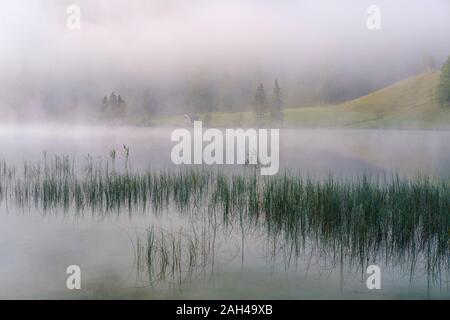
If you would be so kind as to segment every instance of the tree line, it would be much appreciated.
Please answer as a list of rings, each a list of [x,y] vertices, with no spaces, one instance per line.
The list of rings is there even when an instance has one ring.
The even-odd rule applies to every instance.
[[[113,119],[123,118],[126,114],[127,108],[127,104],[120,94],[116,95],[114,91],[108,96],[104,96],[103,100],[102,101],[102,111],[104,115],[108,118]]]

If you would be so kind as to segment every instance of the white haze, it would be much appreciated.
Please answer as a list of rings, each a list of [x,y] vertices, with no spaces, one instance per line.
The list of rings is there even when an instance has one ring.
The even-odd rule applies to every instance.
[[[65,101],[78,100],[81,113],[96,107],[103,96],[116,89],[136,105],[146,89],[157,93],[164,109],[184,110],[183,94],[195,78],[202,77],[213,82],[226,75],[237,83],[243,83],[244,96],[250,96],[254,86],[261,81],[270,87],[274,77],[279,78],[290,106],[302,100],[297,90],[329,74],[340,75],[345,97],[352,97],[422,71],[420,61],[425,53],[433,56],[439,67],[450,53],[450,0],[347,0],[343,1],[321,0],[258,1],[254,0],[68,0],[17,0],[1,3],[0,12],[0,116],[13,119],[31,116],[45,116],[41,109],[50,94],[53,100],[63,105]],[[380,6],[382,15],[382,30],[372,32],[366,28],[367,7],[373,4]],[[81,7],[81,31],[71,31],[66,28],[67,8],[71,3]]]

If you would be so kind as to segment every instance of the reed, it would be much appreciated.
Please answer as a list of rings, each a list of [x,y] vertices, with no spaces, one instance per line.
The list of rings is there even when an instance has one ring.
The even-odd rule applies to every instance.
[[[181,229],[176,232],[171,233],[161,229],[159,231],[156,226],[152,226],[145,231],[144,236],[138,234],[136,244],[136,265],[138,274],[146,273],[148,282],[153,286],[161,285],[179,286],[193,277],[206,272],[204,269],[210,260],[210,255],[199,256],[206,253],[200,249],[206,245],[201,243],[208,237],[198,238],[196,232],[188,233]]]
[[[206,208],[213,219],[224,227],[236,225],[241,226],[243,235],[251,229],[263,230],[270,239],[280,238],[297,256],[305,247],[305,242],[313,243],[324,254],[338,258],[344,256],[349,263],[363,266],[376,259],[382,259],[388,263],[414,266],[423,261],[428,273],[437,274],[443,269],[448,271],[450,251],[450,184],[448,180],[422,176],[411,179],[402,179],[397,176],[382,179],[366,176],[350,179],[337,179],[331,176],[321,181],[287,173],[271,177],[261,177],[253,171],[238,175],[204,169],[189,169],[154,171],[149,170],[137,172],[131,170],[128,160],[129,149],[125,148],[126,166],[124,172],[115,168],[115,154],[110,153],[111,161],[104,165],[95,162],[88,156],[83,169],[77,169],[73,160],[66,156],[56,157],[51,160],[46,158],[43,164],[24,164],[22,171],[4,161],[0,162],[0,203],[6,205],[13,205],[21,209],[37,209],[47,212],[56,210],[82,212],[104,215],[126,211],[130,214],[137,212],[159,214],[173,205],[181,212],[195,215],[199,208]],[[180,279],[181,265],[187,265],[189,270],[199,263],[199,251],[199,239],[191,239],[182,244],[181,240],[159,236],[149,233],[146,244],[139,243],[146,251],[147,261],[156,261],[155,250],[158,250],[159,271],[149,270],[149,274],[161,278],[169,272]],[[183,251],[189,252],[186,262],[180,256]]]

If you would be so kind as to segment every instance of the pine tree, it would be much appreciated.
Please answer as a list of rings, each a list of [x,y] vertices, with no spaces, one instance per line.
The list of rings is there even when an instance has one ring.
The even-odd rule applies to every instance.
[[[117,97],[113,91],[110,95],[109,100],[109,105],[115,107],[113,106],[117,106]]]
[[[441,106],[444,107],[450,107],[450,57],[444,65],[442,69],[440,77],[440,81],[437,90],[437,99]]]
[[[126,103],[121,96],[122,95],[119,95],[117,101],[117,105],[122,108],[125,108],[126,107]]]
[[[281,89],[280,87],[277,79],[275,79],[275,81],[273,91],[272,103],[270,111],[270,117],[272,121],[281,121],[284,119],[284,115],[282,109],[284,105]]]
[[[117,106],[116,117],[123,118],[124,116],[125,118],[127,105],[125,101],[121,96],[122,95],[118,95],[117,102]]]
[[[103,100],[102,101],[102,108],[104,112],[108,107],[108,100],[107,96],[104,96]]]
[[[258,124],[262,124],[267,116],[268,106],[267,99],[263,84],[259,84],[257,88],[254,100],[254,109],[255,111]]]

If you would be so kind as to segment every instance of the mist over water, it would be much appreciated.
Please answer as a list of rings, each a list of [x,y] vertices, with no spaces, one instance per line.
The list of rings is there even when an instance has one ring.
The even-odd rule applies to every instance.
[[[450,159],[450,133],[446,131],[402,130],[384,130],[294,129],[283,129],[280,133],[280,174],[287,172],[318,178],[322,178],[331,174],[337,177],[349,177],[367,174],[379,176],[398,174],[405,177],[412,177],[422,174],[434,176],[448,177],[450,173],[449,163]],[[130,147],[129,160],[135,170],[153,169],[160,170],[187,168],[192,165],[177,166],[171,162],[171,152],[176,143],[169,140],[174,128],[143,128],[130,127],[51,125],[5,125],[0,128],[0,142],[1,158],[10,163],[21,163],[26,162],[33,164],[43,163],[45,154],[50,160],[56,156],[66,155],[82,167],[89,155],[95,162],[105,164],[109,159],[110,150],[116,150],[118,167],[124,167],[123,145]],[[242,165],[219,165],[214,167],[233,171],[242,169]],[[192,167],[202,168],[201,164]],[[208,144],[204,141],[203,148]]]

